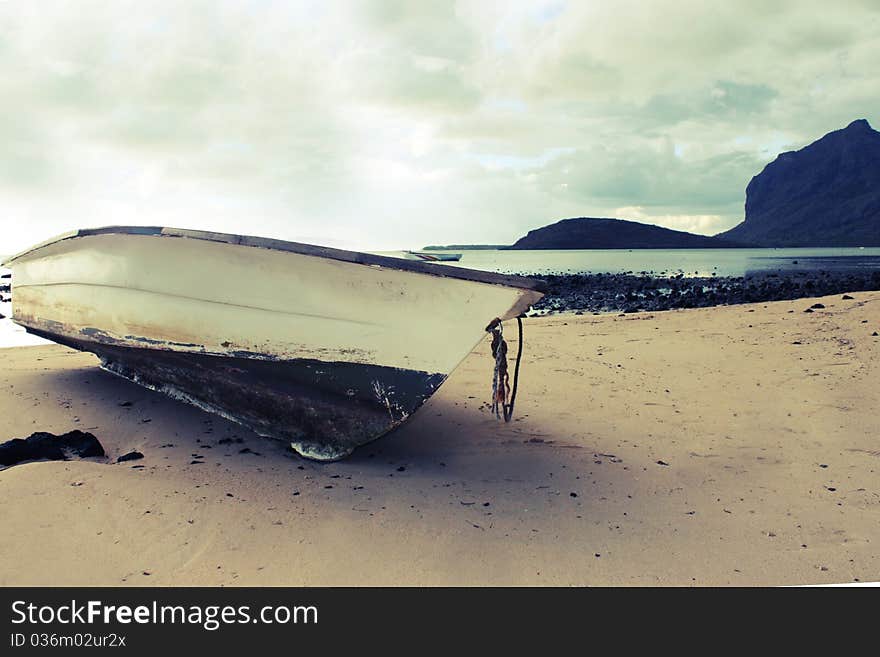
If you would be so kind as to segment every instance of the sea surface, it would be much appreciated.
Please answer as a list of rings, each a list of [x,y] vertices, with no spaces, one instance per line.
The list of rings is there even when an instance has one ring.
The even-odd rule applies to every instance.
[[[459,262],[435,263],[439,266],[450,265],[503,273],[518,273],[528,275],[590,273],[649,273],[657,276],[682,272],[686,276],[741,276],[758,273],[780,271],[860,271],[880,269],[880,247],[860,248],[807,248],[691,249],[537,250],[494,250],[454,251],[463,255]],[[405,257],[405,252],[381,252],[384,256]],[[446,251],[431,251],[432,255]]]
[[[682,273],[686,276],[737,276],[776,271],[861,271],[880,270],[880,247],[862,248],[731,249],[543,250],[463,250],[460,262],[434,263],[439,267],[450,265],[488,271],[529,275],[589,273],[645,273],[658,276]],[[0,348],[44,344],[49,342],[27,333],[9,319],[12,313],[10,302],[0,302],[0,313],[6,317],[0,320]],[[380,252],[380,255],[406,258],[406,251]],[[7,283],[10,279],[0,279],[0,283]],[[9,298],[9,293],[2,293],[3,298]],[[0,273],[8,272],[0,267]]]

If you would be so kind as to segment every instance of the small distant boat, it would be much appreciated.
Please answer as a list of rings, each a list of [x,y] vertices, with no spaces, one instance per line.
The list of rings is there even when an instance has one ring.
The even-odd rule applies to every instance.
[[[260,434],[286,441],[301,455],[318,460],[337,460],[407,420],[483,337],[486,324],[495,316],[507,320],[524,312],[543,295],[537,280],[257,237],[160,227],[108,227],[73,231],[14,255],[4,264],[12,270],[12,319],[32,333],[98,356],[105,370],[238,422]]]
[[[412,251],[408,251],[407,255],[413,259],[431,262],[439,262],[460,261],[462,254],[460,253],[432,253]]]

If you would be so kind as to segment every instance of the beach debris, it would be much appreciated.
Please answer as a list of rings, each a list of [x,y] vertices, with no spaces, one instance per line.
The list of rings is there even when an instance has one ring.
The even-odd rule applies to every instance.
[[[117,462],[118,463],[135,460],[143,459],[144,455],[138,451],[132,451],[118,457]]]
[[[78,430],[74,430],[61,435],[57,435],[46,432],[35,432],[25,439],[16,438],[0,444],[0,465],[11,466],[26,461],[45,459],[50,460],[67,460],[71,458],[105,457],[103,446],[93,434]]]
[[[656,464],[663,466],[669,466],[669,464],[668,463],[661,460],[657,460],[659,461],[656,461]]]

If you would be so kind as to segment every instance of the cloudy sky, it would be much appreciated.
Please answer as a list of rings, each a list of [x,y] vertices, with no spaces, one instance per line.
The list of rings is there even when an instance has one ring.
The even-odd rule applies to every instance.
[[[780,152],[795,149],[860,117],[880,128],[880,3],[876,0],[736,0],[726,3],[690,0],[423,1],[102,1],[0,0],[0,253],[9,253],[71,228],[111,224],[153,224],[255,234],[360,249],[414,248],[429,243],[509,243],[530,229],[570,216],[614,216],[712,235],[741,221],[745,185]]]

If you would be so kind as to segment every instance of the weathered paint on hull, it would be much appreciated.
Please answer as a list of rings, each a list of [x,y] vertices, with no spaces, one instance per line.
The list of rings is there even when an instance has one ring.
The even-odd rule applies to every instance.
[[[264,436],[288,441],[294,450],[305,457],[322,461],[336,460],[347,456],[357,447],[380,437],[405,421],[445,381],[446,375],[379,366],[340,362],[328,363],[306,359],[278,360],[215,356],[150,349],[139,349],[76,341],[57,335],[31,330],[42,337],[82,350],[93,352],[100,358],[102,368],[139,384],[232,420]]]
[[[535,280],[261,238],[166,228],[110,227],[72,232],[14,256],[6,264],[13,269],[13,320],[33,333],[99,355],[105,369],[246,425],[259,433],[289,441],[301,454],[323,460],[341,458],[363,443],[373,440],[404,421],[439,385],[484,335],[483,327],[494,317],[510,318],[524,311],[542,295]]]
[[[530,290],[449,277],[452,267],[398,260],[395,265],[417,267],[443,275],[399,270],[387,265],[367,265],[304,254],[206,240],[153,235],[97,234],[53,243],[13,260],[13,319],[21,325],[83,341],[229,356],[245,353],[284,359],[307,358],[323,361],[356,362],[448,374],[478,342],[488,321],[509,311],[522,312],[541,295]]]

